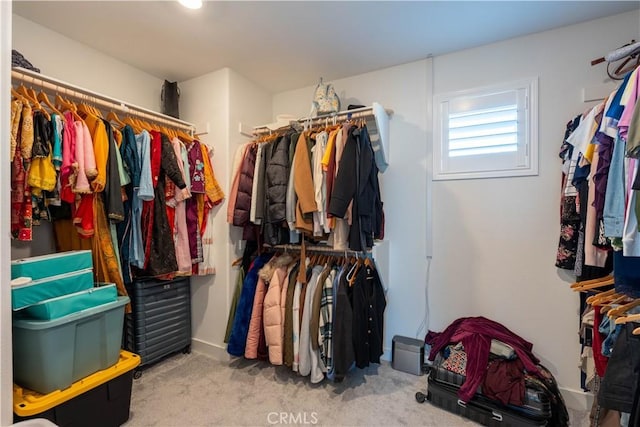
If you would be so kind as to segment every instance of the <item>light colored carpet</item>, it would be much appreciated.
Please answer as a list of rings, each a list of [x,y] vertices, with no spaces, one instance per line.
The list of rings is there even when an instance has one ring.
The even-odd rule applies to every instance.
[[[143,370],[142,376],[133,383],[130,418],[125,427],[146,426],[168,427],[173,426],[259,426],[282,425],[369,426],[473,426],[477,424],[437,408],[427,402],[422,404],[417,403],[414,396],[417,391],[425,391],[426,377],[407,374],[393,369],[387,364],[375,365],[363,370],[353,369],[342,383],[325,382],[313,386],[307,378],[302,378],[285,367],[275,367],[263,362],[249,361],[241,359],[224,362],[196,352],[189,355],[175,355]],[[586,414],[572,412],[573,426],[589,426]]]

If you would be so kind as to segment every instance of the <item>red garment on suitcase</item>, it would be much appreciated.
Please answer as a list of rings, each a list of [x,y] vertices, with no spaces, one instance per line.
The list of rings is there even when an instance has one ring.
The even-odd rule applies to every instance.
[[[426,343],[432,345],[429,360],[433,361],[440,350],[450,343],[462,342],[467,355],[466,375],[466,381],[459,390],[458,395],[463,402],[467,402],[472,398],[484,379],[489,359],[491,340],[496,339],[511,346],[522,361],[526,370],[531,374],[538,376],[541,375],[536,365],[540,362],[532,353],[532,344],[515,334],[500,323],[481,317],[458,318],[441,333],[430,332],[425,339]]]

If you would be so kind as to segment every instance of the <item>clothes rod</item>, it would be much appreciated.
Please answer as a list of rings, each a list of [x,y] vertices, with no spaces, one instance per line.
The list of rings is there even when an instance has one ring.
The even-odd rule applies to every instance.
[[[310,121],[312,123],[318,124],[325,120],[328,123],[334,119],[339,120],[360,118],[374,116],[373,106],[366,106],[359,108],[321,115],[314,117],[307,117],[298,119],[294,122],[302,123]],[[274,132],[278,132],[279,130],[286,129],[288,126],[275,130],[271,130],[266,125],[254,127],[253,134],[256,135]],[[393,110],[384,109],[388,116],[393,115]]]
[[[47,76],[22,68],[16,67],[12,69],[12,81],[19,81],[29,86],[35,86],[49,92],[56,93],[60,93],[79,100],[98,105],[107,109],[115,110],[176,128],[183,129],[195,134],[195,125],[191,123],[166,115],[120,100]]]
[[[313,245],[305,244],[305,251],[310,252],[317,252],[330,253],[339,255],[344,256],[366,256],[372,252],[369,251],[354,251],[349,249],[343,250],[337,249],[324,245]],[[265,244],[264,246],[266,249],[288,251],[300,251],[303,247],[300,245],[289,244],[269,245]]]

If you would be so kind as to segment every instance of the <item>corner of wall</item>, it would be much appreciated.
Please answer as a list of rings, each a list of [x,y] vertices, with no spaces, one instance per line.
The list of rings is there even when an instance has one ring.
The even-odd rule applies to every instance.
[[[8,209],[1,209],[0,214],[0,236],[6,236],[0,239],[0,282],[5,286],[0,286],[0,425],[9,425],[13,422],[12,397],[13,372],[12,361],[11,290],[7,285],[10,280],[10,269],[11,249],[8,237],[10,233],[9,226]],[[0,104],[0,129],[8,129],[10,117],[9,102],[3,102],[10,99],[11,73],[11,66],[8,60],[10,56],[12,33],[12,3],[8,1],[0,1],[0,99],[4,100]],[[10,155],[9,151],[8,132],[2,132],[0,139],[0,160],[5,165],[9,164]],[[10,187],[4,184],[0,192],[0,206],[9,206],[10,198]],[[3,167],[0,171],[0,182],[6,183],[10,181],[9,168]]]

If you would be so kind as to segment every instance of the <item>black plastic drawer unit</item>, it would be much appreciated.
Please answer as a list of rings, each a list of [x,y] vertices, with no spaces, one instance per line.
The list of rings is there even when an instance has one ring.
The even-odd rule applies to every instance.
[[[132,314],[126,314],[124,340],[124,348],[141,356],[140,368],[158,361],[171,354],[181,351],[189,354],[191,343],[191,300],[189,278],[185,277],[180,277],[172,280],[158,280],[154,279],[135,281],[127,288],[132,305]],[[139,368],[134,375],[137,379],[140,375]]]

